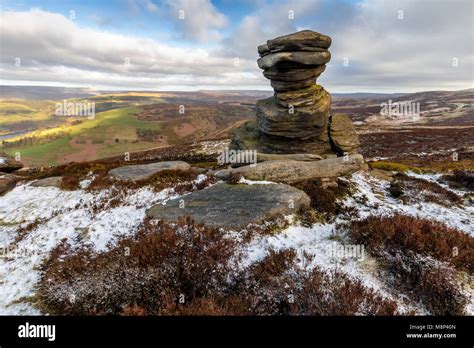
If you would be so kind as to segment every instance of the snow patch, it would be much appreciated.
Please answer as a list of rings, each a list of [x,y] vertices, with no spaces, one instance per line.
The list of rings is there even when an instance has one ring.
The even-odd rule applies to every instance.
[[[31,305],[21,300],[34,295],[34,287],[40,278],[38,267],[51,251],[63,238],[74,248],[87,243],[99,252],[106,251],[108,243],[112,243],[122,236],[131,235],[137,231],[145,216],[146,209],[153,205],[179,196],[172,187],[155,193],[150,187],[144,187],[132,192],[120,192],[113,187],[96,193],[87,192],[82,189],[74,191],[63,191],[54,187],[35,187],[25,184],[17,187],[0,198],[0,246],[2,251],[8,250],[8,258],[0,258],[0,315],[32,315],[41,314]],[[18,229],[38,219],[45,220],[26,235],[24,239],[12,246]],[[110,207],[109,203],[115,198],[121,198],[118,206]],[[207,178],[201,174],[194,183],[199,183]]]
[[[256,181],[246,179],[243,177],[241,177],[238,183],[242,184],[253,185],[262,185],[271,184],[275,184],[274,182],[262,180]]]

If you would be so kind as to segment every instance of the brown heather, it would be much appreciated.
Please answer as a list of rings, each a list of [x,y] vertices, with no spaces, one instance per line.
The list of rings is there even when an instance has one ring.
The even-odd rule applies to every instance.
[[[391,183],[389,191],[393,197],[400,198],[407,203],[415,202],[421,199],[424,201],[444,205],[461,204],[462,198],[455,193],[443,187],[436,183],[419,178],[411,177],[401,173],[397,173],[394,177],[394,181]]]
[[[107,314],[136,315],[351,315],[361,314],[376,315],[396,315],[396,304],[377,295],[370,289],[365,288],[361,282],[338,272],[326,273],[318,269],[307,271],[297,266],[295,250],[270,251],[262,260],[242,269],[236,265],[240,255],[235,241],[226,237],[221,231],[197,225],[189,218],[173,225],[162,222],[156,224],[146,220],[135,237],[121,240],[106,253],[96,254],[87,246],[74,251],[64,242],[53,250],[49,258],[42,266],[42,278],[38,285],[38,306],[47,313],[63,315],[103,315]]]
[[[468,300],[456,280],[456,273],[455,269],[473,274],[474,266],[474,238],[466,234],[441,223],[398,214],[391,217],[382,217],[372,216],[360,221],[353,222],[350,228],[350,236],[354,242],[365,245],[369,253],[381,261],[382,266],[392,274],[394,285],[401,290],[409,292],[413,300],[422,302],[433,315],[463,315],[465,306]]]
[[[351,236],[354,241],[365,245],[368,249],[376,252],[395,249],[410,251],[425,256],[433,257],[435,259],[452,264],[457,269],[472,273],[474,272],[474,238],[465,233],[449,227],[440,222],[423,219],[404,215],[397,214],[390,217],[385,217],[371,216],[361,221],[356,221],[352,223],[351,230]],[[457,256],[456,254],[454,248],[457,248]]]

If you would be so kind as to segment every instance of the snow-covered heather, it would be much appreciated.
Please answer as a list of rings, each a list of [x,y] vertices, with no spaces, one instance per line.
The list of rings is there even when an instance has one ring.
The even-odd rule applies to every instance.
[[[433,203],[422,201],[416,204],[406,205],[402,202],[390,196],[388,192],[389,184],[387,181],[380,180],[371,176],[367,173],[358,172],[352,175],[351,181],[357,186],[358,192],[344,202],[346,206],[352,206],[357,208],[361,219],[373,215],[392,215],[397,212],[399,213],[442,222],[451,227],[461,230],[474,236],[474,206],[465,204],[463,207],[456,206],[446,207]],[[435,181],[438,176],[431,176],[424,174],[421,178],[428,180]],[[459,194],[462,192],[453,190],[452,191]]]
[[[424,309],[415,307],[406,300],[405,296],[395,293],[375,275],[377,267],[376,262],[360,245],[352,245],[343,241],[344,237],[340,235],[336,228],[337,222],[325,224],[315,224],[311,227],[295,226],[290,226],[279,234],[271,236],[257,237],[242,249],[244,257],[240,267],[247,266],[264,258],[271,249],[276,250],[294,249],[297,253],[299,266],[308,270],[318,267],[323,270],[328,271],[340,270],[353,278],[361,280],[365,286],[376,290],[378,294],[397,302],[401,313],[410,310],[415,310],[420,314],[425,313]],[[344,247],[349,248],[349,252],[343,253]],[[309,260],[303,255],[310,255]],[[357,251],[351,251],[355,247]]]
[[[4,256],[6,247],[14,241],[17,228],[39,219],[44,219],[43,223],[28,233],[24,239],[17,243],[15,248],[9,248],[8,259],[0,257],[0,315],[41,314],[28,303],[14,303],[25,297],[32,296],[35,283],[40,279],[37,268],[55,246],[65,237],[73,247],[81,243],[90,244],[96,251],[105,251],[107,243],[115,241],[117,237],[132,234],[136,231],[145,216],[146,209],[153,205],[178,196],[171,187],[158,193],[147,187],[141,188],[133,192],[119,192],[113,188],[90,194],[82,189],[74,191],[63,191],[54,187],[35,187],[25,184],[15,188],[0,199],[0,246]],[[107,203],[118,196],[122,202],[116,207],[109,207]],[[202,182],[207,177],[201,174],[194,183]],[[86,187],[88,182],[81,182],[81,187]]]
[[[178,196],[171,187],[157,193],[146,187],[134,191],[120,192],[113,188],[90,194],[85,189],[90,183],[89,179],[81,182],[81,190],[64,191],[51,187],[33,187],[28,184],[21,185],[0,198],[0,247],[10,245],[15,239],[17,228],[39,219],[45,220],[25,236],[17,245],[17,253],[7,260],[0,257],[0,314],[41,314],[31,305],[20,299],[34,295],[34,286],[39,279],[38,266],[64,237],[74,246],[87,243],[98,251],[104,251],[109,242],[114,242],[117,237],[135,233],[143,218],[147,207]],[[412,303],[403,295],[390,288],[378,273],[379,268],[375,259],[371,258],[365,250],[357,254],[341,256],[338,251],[349,243],[343,233],[335,228],[339,223],[347,221],[342,219],[326,224],[315,224],[310,227],[297,226],[289,216],[290,227],[273,236],[256,236],[247,244],[242,244],[241,250],[244,256],[241,265],[243,267],[262,259],[270,249],[280,250],[291,248],[296,249],[301,267],[313,268],[317,266],[326,270],[340,270],[355,278],[359,279],[368,287],[375,289],[380,294],[397,302],[401,312],[411,310],[421,314],[426,313],[425,309]],[[405,205],[388,194],[389,183],[361,172],[353,174],[350,179],[357,191],[344,201],[344,205],[356,208],[361,219],[371,215],[390,215],[396,212],[440,221],[474,235],[474,228],[471,223],[474,211],[473,206],[453,207],[448,208],[432,203],[423,202],[413,205]],[[271,182],[253,181],[242,179],[242,184],[271,184]],[[111,207],[107,202],[120,197],[120,203]],[[439,177],[423,175],[423,179],[436,181]],[[206,175],[200,175],[195,182],[206,180]],[[468,307],[469,313],[474,313],[474,303]],[[304,253],[312,256],[310,261],[303,257]],[[238,240],[240,233],[231,232]]]
[[[299,255],[300,265],[310,269],[317,266],[326,270],[340,270],[355,278],[361,280],[365,286],[375,289],[380,294],[397,302],[401,312],[412,310],[419,314],[429,314],[420,305],[411,303],[404,294],[397,293],[386,285],[377,274],[378,267],[376,261],[364,250],[363,257],[359,254],[347,255],[341,258],[337,251],[349,245],[343,232],[337,230],[336,226],[340,223],[347,222],[347,220],[340,219],[333,223],[325,224],[316,224],[308,228],[300,226],[290,226],[279,234],[271,236],[257,237],[244,247],[243,252],[245,256],[242,262],[242,266],[246,266],[264,258],[270,249],[279,250],[294,248]],[[456,207],[446,208],[433,203],[421,202],[415,206],[411,205],[407,206],[390,197],[388,193],[389,183],[375,178],[364,172],[352,174],[350,181],[355,185],[357,192],[344,201],[344,205],[355,207],[361,219],[371,215],[391,215],[397,212],[429,219],[435,219],[472,234],[474,233],[472,223],[473,207]],[[423,175],[421,178],[435,181],[439,176]],[[303,253],[313,256],[311,262],[305,263]],[[468,313],[474,314],[474,302],[467,307]]]
[[[411,172],[410,171],[405,173],[408,176],[424,180],[435,183],[448,190],[460,196],[462,196],[469,192],[468,189],[463,189],[465,190],[453,188],[441,180],[444,174],[440,173],[434,174],[423,174]]]

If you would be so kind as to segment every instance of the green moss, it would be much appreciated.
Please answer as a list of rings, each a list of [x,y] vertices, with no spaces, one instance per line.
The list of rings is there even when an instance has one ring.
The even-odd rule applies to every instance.
[[[421,173],[424,171],[419,168],[415,167],[411,167],[405,164],[393,162],[382,161],[379,161],[375,162],[369,162],[370,167],[373,169],[378,169],[382,170],[400,172],[404,172],[411,171],[417,173]]]

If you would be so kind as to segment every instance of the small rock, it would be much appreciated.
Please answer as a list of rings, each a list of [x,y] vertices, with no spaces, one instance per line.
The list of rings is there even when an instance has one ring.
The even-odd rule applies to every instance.
[[[31,183],[31,186],[36,187],[55,187],[59,188],[61,186],[62,178],[61,176],[56,176],[54,177],[50,177],[38,180]]]
[[[133,180],[133,181],[146,179],[159,172],[166,170],[188,170],[192,167],[189,164],[183,161],[170,161],[166,162],[160,162],[141,165],[132,165],[115,168],[109,171],[108,175],[115,178],[122,180]]]

